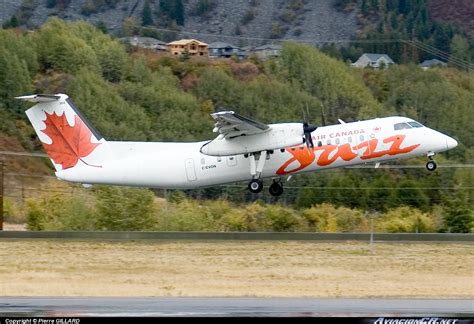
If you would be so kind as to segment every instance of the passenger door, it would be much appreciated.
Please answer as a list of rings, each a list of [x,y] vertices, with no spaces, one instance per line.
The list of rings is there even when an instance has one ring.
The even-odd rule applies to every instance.
[[[195,161],[191,158],[189,158],[185,160],[185,165],[186,173],[188,181],[193,181],[197,180],[194,162]]]

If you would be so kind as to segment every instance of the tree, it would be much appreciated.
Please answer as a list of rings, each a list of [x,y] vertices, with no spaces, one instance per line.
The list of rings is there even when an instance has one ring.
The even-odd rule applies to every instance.
[[[103,22],[105,21],[99,20],[96,25],[96,28],[103,32],[105,34],[109,33],[108,32],[108,30],[106,24]]]
[[[175,21],[177,25],[179,25],[183,26],[184,24],[185,17],[184,16],[184,7],[182,1],[183,0],[160,0],[160,11],[166,16],[170,19]]]
[[[142,26],[146,26],[153,25],[154,22],[153,19],[152,11],[150,7],[150,2],[147,0],[144,5],[142,12]]]
[[[0,99],[5,105],[9,109],[13,111],[21,111],[21,105],[13,97],[23,95],[31,91],[31,80],[26,63],[18,58],[18,56],[11,52],[6,50],[4,47],[0,46]]]
[[[447,232],[456,233],[467,233],[471,232],[474,227],[474,213],[472,209],[467,206],[458,196],[453,199],[449,199],[443,209],[443,213],[444,225],[443,231]]]
[[[460,35],[455,35],[452,39],[450,47],[451,48],[451,52],[450,63],[455,63],[461,61],[461,60],[465,62],[470,62],[470,49],[469,44],[466,38],[465,38]]]
[[[119,82],[122,78],[127,62],[127,55],[125,49],[123,45],[115,41],[107,42],[102,43],[101,47],[97,52],[98,60],[102,70],[102,74],[105,79],[112,82]]]
[[[74,73],[84,67],[96,71],[100,70],[96,54],[93,49],[89,46],[85,40],[77,36],[72,32],[71,27],[64,22],[56,18],[51,18],[43,25],[39,32],[35,33],[35,39],[40,63],[45,70],[53,68],[59,71]]]
[[[124,36],[132,36],[136,34],[138,30],[138,25],[134,17],[129,17],[125,19],[122,25],[122,29],[121,34]]]
[[[7,29],[10,28],[15,28],[19,26],[19,23],[17,18],[16,15],[13,15],[10,19],[3,24],[3,28]]]

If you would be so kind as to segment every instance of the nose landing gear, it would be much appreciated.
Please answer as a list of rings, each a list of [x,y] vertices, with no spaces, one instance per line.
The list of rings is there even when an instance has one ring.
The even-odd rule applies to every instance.
[[[437,166],[436,162],[433,159],[433,158],[435,154],[433,153],[429,153],[428,156],[429,160],[426,164],[426,169],[431,172],[436,170]]]

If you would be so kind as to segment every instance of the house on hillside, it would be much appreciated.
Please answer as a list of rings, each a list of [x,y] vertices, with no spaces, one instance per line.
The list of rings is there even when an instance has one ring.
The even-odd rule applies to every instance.
[[[268,44],[257,47],[256,47],[250,52],[255,54],[258,58],[263,59],[267,59],[272,58],[279,57],[281,52],[282,46],[280,45]]]
[[[444,62],[437,59],[432,59],[430,60],[426,60],[424,61],[420,64],[418,65],[424,70],[426,70],[433,67],[438,66],[444,67],[448,65]]]
[[[122,40],[130,44],[130,45],[142,48],[159,51],[165,52],[168,50],[167,45],[166,43],[160,40],[150,37],[145,37],[133,36],[131,37],[125,37],[120,40]]]
[[[357,61],[351,64],[351,66],[361,68],[370,67],[375,69],[386,68],[391,65],[396,63],[386,54],[365,53],[360,56],[360,57]]]
[[[169,52],[174,56],[180,56],[186,54],[192,56],[203,56],[208,57],[208,44],[195,39],[183,39],[174,41],[167,44]]]
[[[215,43],[210,43],[208,46],[209,53],[209,57],[214,58],[229,58],[233,56],[236,56],[241,59],[245,57],[245,55],[244,51],[240,48],[230,44],[223,42],[213,42]]]

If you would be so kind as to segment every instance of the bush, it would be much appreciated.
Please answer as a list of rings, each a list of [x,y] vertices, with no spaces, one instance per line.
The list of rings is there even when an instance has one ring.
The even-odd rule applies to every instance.
[[[20,224],[20,223],[24,223],[27,221],[24,209],[14,200],[9,198],[10,197],[5,197],[3,198],[4,208],[4,220],[8,222]]]
[[[125,187],[120,187],[104,186],[96,189],[95,194],[97,201],[96,205],[97,215],[97,229],[102,230],[128,231],[143,230],[153,230],[156,226],[154,195],[152,191],[145,189],[137,189]]]
[[[197,201],[184,199],[178,203],[165,203],[161,205],[158,214],[158,220],[157,229],[161,231],[212,231],[216,230],[216,223],[214,220],[213,216],[208,207],[200,205]]]
[[[264,222],[266,231],[287,232],[292,232],[300,230],[304,227],[304,223],[300,216],[292,209],[285,207],[277,205],[268,205],[264,213],[265,220]]]
[[[96,229],[96,220],[94,217],[94,210],[90,195],[87,193],[81,192],[70,195],[59,194],[51,195],[45,195],[39,198],[27,200],[27,229],[32,230],[92,230]]]
[[[315,232],[360,232],[367,231],[368,227],[368,222],[366,218],[360,210],[352,209],[344,207],[336,207],[330,204],[325,203],[303,210],[302,215],[307,222],[309,230]]]
[[[414,232],[418,233],[429,232],[436,232],[434,216],[424,213],[417,209],[408,207],[398,207],[400,208],[393,209],[384,214],[383,216],[376,220],[376,228],[378,231],[391,233],[402,232]]]

